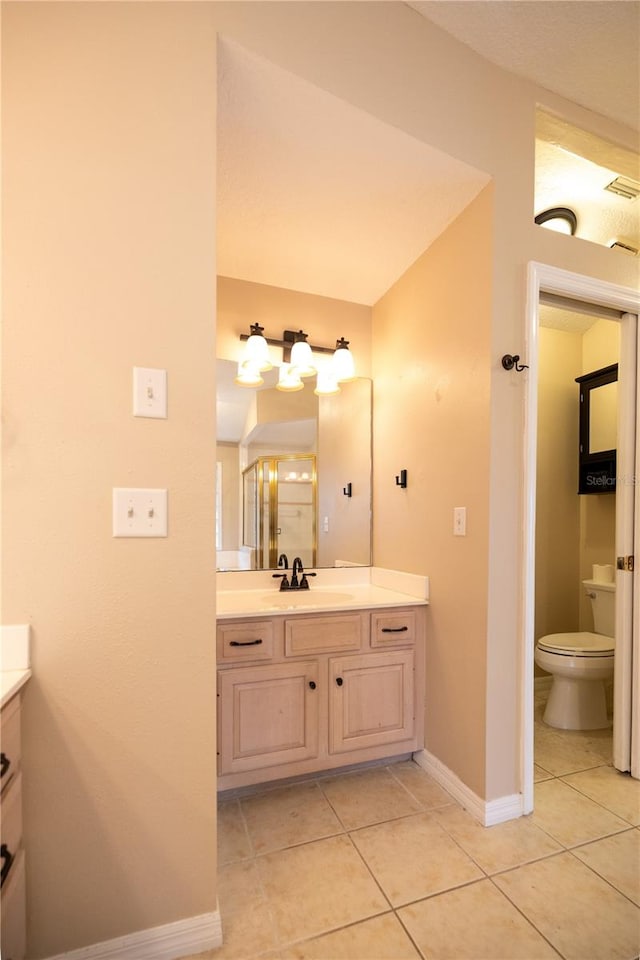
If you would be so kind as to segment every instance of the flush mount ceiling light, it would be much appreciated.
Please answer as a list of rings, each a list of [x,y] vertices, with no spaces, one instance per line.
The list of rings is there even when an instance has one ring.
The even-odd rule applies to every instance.
[[[321,346],[307,343],[307,333],[302,330],[297,331],[285,330],[282,339],[267,338],[263,336],[264,328],[257,323],[250,326],[250,334],[240,334],[240,340],[245,342],[244,353],[239,362],[235,383],[242,386],[256,387],[263,384],[261,372],[272,368],[269,356],[269,346],[280,347],[283,352],[283,361],[276,389],[293,393],[303,388],[302,378],[318,375],[314,393],[321,396],[340,393],[339,383],[356,379],[354,359],[349,348],[349,342],[343,337],[337,340],[335,348]],[[314,358],[313,353],[333,355],[330,364],[322,366]]]
[[[542,212],[534,217],[534,222],[549,229],[569,235],[574,235],[577,227],[577,218],[575,212],[569,208],[565,207],[554,207]]]

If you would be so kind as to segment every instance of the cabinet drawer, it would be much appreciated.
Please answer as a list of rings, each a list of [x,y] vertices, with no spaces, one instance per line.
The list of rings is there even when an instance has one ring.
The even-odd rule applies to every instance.
[[[1,746],[0,769],[0,791],[4,791],[13,777],[18,771],[20,767],[20,695],[11,699],[3,709],[0,715],[0,742]]]
[[[10,875],[2,888],[1,895],[1,941],[0,956],[5,960],[24,960],[26,949],[26,908],[24,851],[21,850],[12,866]]]
[[[264,621],[248,621],[244,623],[226,624],[220,624],[217,629],[218,663],[245,661],[254,661],[272,659],[274,652],[274,621],[266,620]]]
[[[21,773],[14,776],[2,796],[0,834],[3,855],[1,864],[4,880],[2,887],[4,889],[15,866],[22,839]]]
[[[285,620],[285,655],[291,657],[328,652],[355,651],[361,648],[363,634],[362,619],[359,614],[339,616],[313,617],[307,619]]]
[[[416,637],[416,610],[400,610],[402,611],[376,612],[371,613],[371,646],[375,648],[383,647],[411,645],[415,643]]]

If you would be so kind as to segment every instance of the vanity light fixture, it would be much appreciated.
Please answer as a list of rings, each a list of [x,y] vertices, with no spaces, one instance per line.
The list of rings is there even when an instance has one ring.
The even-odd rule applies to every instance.
[[[317,371],[316,365],[314,363],[311,347],[307,341],[307,334],[300,330],[296,340],[291,348],[291,364],[297,371],[298,377],[305,378],[310,377],[315,375]]]
[[[234,382],[239,386],[257,387],[262,385],[264,381],[261,375],[260,366],[258,361],[242,360],[238,364],[238,370]]]
[[[296,368],[290,363],[283,363],[279,369],[279,378],[276,387],[277,390],[285,392],[295,392],[303,389],[304,385],[301,380]]]
[[[537,224],[551,230],[569,235],[575,235],[577,224],[577,218],[575,212],[571,209],[567,207],[554,207],[544,211],[535,216],[534,221]]]
[[[340,392],[339,383],[356,379],[355,365],[348,341],[340,337],[333,348],[308,343],[306,333],[302,330],[295,331],[285,330],[281,340],[263,336],[264,329],[259,323],[250,324],[250,334],[240,334],[240,340],[245,342],[244,354],[239,363],[236,384],[244,386],[260,386],[263,382],[260,373],[273,367],[269,357],[269,345],[283,349],[283,362],[276,389],[293,392],[303,388],[302,378],[318,375],[314,392],[318,396],[330,396]],[[331,363],[323,366],[315,363],[313,352],[332,355]]]
[[[263,335],[264,328],[258,323],[250,324],[250,335],[246,337],[246,344],[242,360],[246,362],[257,364],[260,371],[267,371],[271,369],[273,365],[270,360],[267,341]]]

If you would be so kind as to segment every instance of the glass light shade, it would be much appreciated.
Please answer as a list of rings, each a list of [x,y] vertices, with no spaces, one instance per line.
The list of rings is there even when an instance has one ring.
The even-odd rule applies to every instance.
[[[338,347],[333,356],[333,374],[336,381],[341,382],[355,380],[355,366],[353,356],[347,347]]]
[[[555,218],[547,221],[540,226],[550,230],[568,235],[572,234],[571,224],[566,220],[561,218]]]
[[[272,369],[272,364],[269,357],[269,349],[266,339],[260,335],[252,334],[246,341],[243,359],[245,361],[257,364],[260,371],[266,371]]]
[[[282,364],[280,367],[278,383],[276,385],[276,389],[286,392],[295,392],[303,389],[304,385],[301,380],[296,369],[290,364]]]
[[[324,368],[318,371],[317,382],[313,393],[319,396],[330,396],[340,393],[340,388],[331,369]]]
[[[294,343],[291,350],[291,364],[295,367],[299,377],[308,377],[313,376],[316,372],[316,367],[314,363],[312,351],[310,346],[305,340],[299,340]]]
[[[241,360],[238,364],[238,370],[234,381],[237,385],[251,387],[260,386],[265,382],[260,374],[260,368],[257,362],[249,360]]]

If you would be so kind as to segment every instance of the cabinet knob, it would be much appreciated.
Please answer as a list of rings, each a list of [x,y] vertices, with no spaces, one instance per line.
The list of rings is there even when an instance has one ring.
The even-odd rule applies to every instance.
[[[337,676],[336,681],[337,686],[342,686],[343,684],[343,679],[342,677],[338,677]]]
[[[316,688],[316,682],[312,680],[310,680],[308,685],[311,690],[315,690]]]

